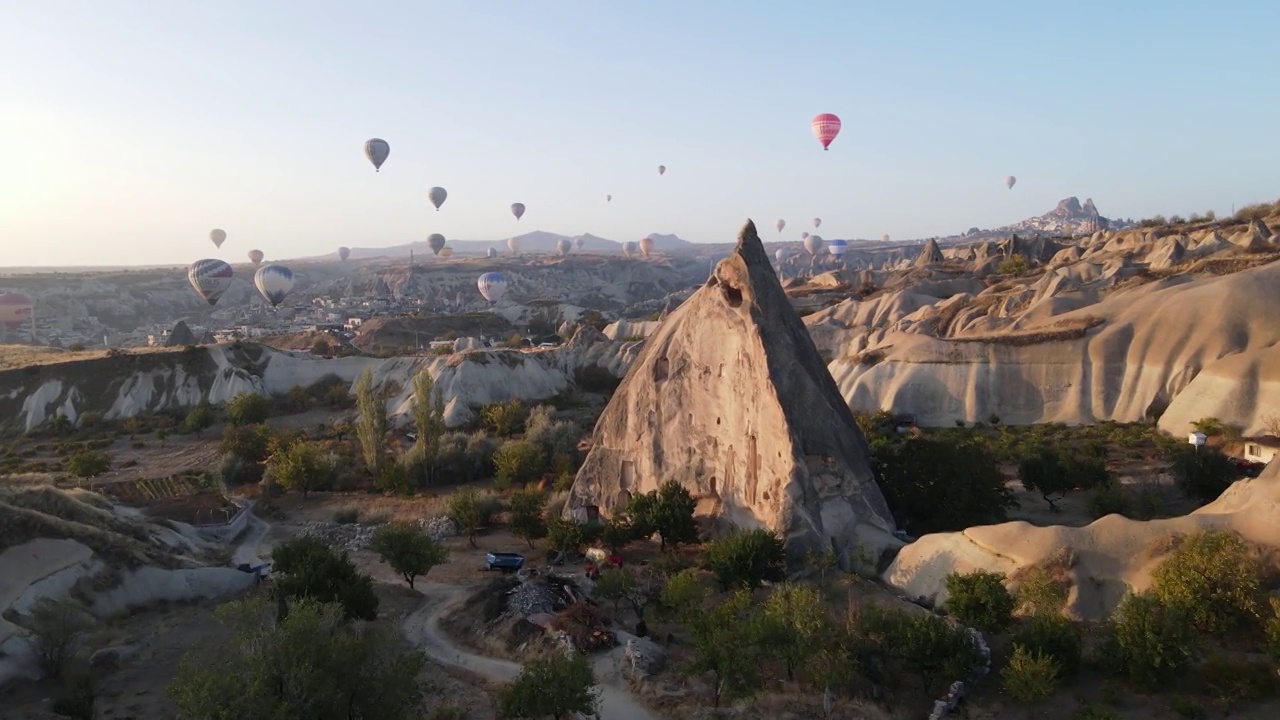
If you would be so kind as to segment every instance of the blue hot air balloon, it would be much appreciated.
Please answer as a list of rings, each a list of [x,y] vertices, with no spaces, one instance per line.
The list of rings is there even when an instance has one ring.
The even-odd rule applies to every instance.
[[[281,303],[292,289],[295,283],[294,274],[290,269],[282,265],[270,264],[260,268],[255,274],[254,282],[259,291],[275,308]]]
[[[839,258],[843,256],[847,249],[847,242],[842,239],[833,239],[828,244],[828,250],[834,257]]]
[[[189,281],[198,294],[211,306],[215,305],[224,292],[230,287],[233,277],[232,267],[224,261],[219,259],[201,259],[191,264],[188,271],[188,277]]]
[[[479,277],[477,283],[478,290],[485,299],[492,303],[497,303],[504,295],[508,286],[508,281],[502,273],[496,272],[486,272]]]

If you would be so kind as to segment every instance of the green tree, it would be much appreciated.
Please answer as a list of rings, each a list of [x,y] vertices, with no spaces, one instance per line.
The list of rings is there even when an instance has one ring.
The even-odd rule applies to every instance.
[[[762,612],[762,643],[783,659],[788,680],[794,680],[798,669],[819,650],[831,631],[828,614],[822,594],[815,588],[785,583],[775,587],[763,603]]]
[[[226,416],[228,424],[240,426],[256,424],[265,422],[270,416],[271,406],[268,398],[257,393],[245,392],[235,396],[226,406]]]
[[[581,523],[561,518],[553,518],[547,524],[546,542],[548,549],[557,552],[569,554],[578,554],[586,542],[585,528]]]
[[[506,437],[516,434],[522,430],[528,415],[528,410],[520,400],[512,400],[505,403],[495,403],[483,406],[480,411],[480,417],[482,422],[496,437]]]
[[[1106,625],[1098,655],[1106,669],[1116,675],[1125,677],[1146,688],[1156,688],[1179,677],[1189,665],[1194,649],[1194,638],[1185,614],[1181,610],[1167,606],[1151,593],[1129,594],[1121,602]]]
[[[638,538],[648,537],[656,531],[660,536],[662,549],[673,546],[698,542],[697,527],[694,517],[696,502],[688,491],[678,481],[668,480],[661,485],[658,490],[632,497],[622,515],[623,521],[631,527]]]
[[[593,595],[613,602],[617,611],[622,602],[627,602],[639,620],[644,620],[647,609],[659,600],[665,588],[666,577],[652,566],[641,566],[604,570],[595,584]]]
[[[414,376],[414,393],[412,407],[412,412],[416,433],[415,443],[424,460],[423,469],[427,472],[426,484],[431,485],[431,470],[439,453],[441,436],[445,433],[443,393],[437,388],[430,373],[424,370]]]
[[[247,463],[260,463],[266,460],[268,456],[272,438],[271,429],[264,423],[242,425],[229,424],[224,427],[220,451],[224,454],[231,453]]]
[[[69,661],[73,658],[80,646],[84,635],[92,626],[92,618],[84,609],[70,602],[43,597],[33,605],[30,623],[21,631],[35,655],[38,664],[45,677],[54,680],[61,679]]]
[[[754,604],[750,593],[739,589],[721,601],[702,607],[698,613],[692,613],[688,621],[692,639],[693,660],[688,668],[693,672],[706,672],[712,675],[715,707],[719,707],[722,699],[734,700],[749,697],[759,689],[761,658],[761,625],[759,611]]]
[[[106,454],[85,448],[76,451],[66,458],[65,465],[66,471],[77,477],[84,478],[95,477],[107,472],[111,465],[110,457]]]
[[[1178,445],[1169,451],[1172,472],[1179,490],[1188,497],[1207,503],[1216,499],[1241,475],[1227,456],[1215,448],[1203,447],[1198,448],[1188,445]]]
[[[547,499],[546,494],[536,489],[530,488],[517,491],[512,494],[509,501],[510,518],[509,522],[513,534],[525,540],[530,548],[534,548],[534,541],[546,535],[546,523],[544,517]]]
[[[880,487],[900,526],[917,535],[934,532],[957,531],[973,526],[1005,521],[1007,509],[1017,507],[1017,501],[1006,485],[997,460],[991,453],[976,443],[942,438],[909,437],[905,439],[874,443],[872,447]]]
[[[524,718],[532,720],[549,717],[559,720],[576,715],[591,715],[596,713],[599,702],[595,686],[595,677],[589,661],[585,656],[575,652],[570,655],[554,652],[525,663],[520,673],[513,682],[498,694],[498,712],[501,718]]]
[[[479,529],[488,523],[489,519],[486,512],[486,502],[475,488],[464,487],[457,490],[449,496],[446,506],[446,514],[458,527],[461,531],[466,533],[471,547],[477,548],[476,536]]]
[[[1056,691],[1059,667],[1055,659],[1049,655],[1027,649],[1015,643],[1013,652],[1007,664],[1001,671],[1002,684],[1005,692],[1018,701],[1032,703],[1046,699]]]
[[[448,559],[448,550],[433,538],[418,524],[406,522],[394,522],[381,526],[373,536],[370,547],[379,555],[382,562],[389,564],[393,570],[400,574],[412,590],[417,577],[426,575],[433,567],[444,564]]]
[[[395,633],[393,625],[346,623],[342,606],[305,600],[290,604],[288,611],[278,622],[272,620],[269,605],[258,598],[225,604],[214,616],[234,633],[230,642],[208,642],[184,655],[168,691],[185,720],[226,720],[230,718],[286,720],[417,720],[421,716],[423,693],[418,678],[426,659]]]
[[[283,542],[275,547],[272,555],[273,591],[284,608],[286,602],[308,599],[321,603],[337,603],[342,606],[347,618],[371,620],[376,618],[379,601],[374,593],[370,576],[360,573],[345,551],[340,553],[319,539],[304,536]]]
[[[273,453],[267,463],[266,473],[270,482],[287,490],[301,492],[304,498],[313,490],[325,489],[331,486],[335,472],[335,465],[323,450],[314,443],[302,440],[295,440]]]
[[[1080,629],[1070,620],[1059,615],[1046,615],[1034,615],[1020,623],[1012,635],[1012,641],[1030,651],[1050,656],[1057,662],[1060,675],[1064,677],[1075,675],[1080,667],[1083,651],[1083,640]]]
[[[1000,632],[1009,626],[1015,605],[1014,598],[1005,586],[1003,574],[978,570],[967,574],[951,573],[944,580],[948,595],[943,605],[945,611],[960,622],[986,632]]]
[[[1018,467],[1019,480],[1027,490],[1040,493],[1053,512],[1059,510],[1057,503],[1071,491],[1088,490],[1103,484],[1111,478],[1102,458],[1072,454],[1050,446],[1042,446],[1038,451],[1022,459]]]
[[[660,608],[665,616],[681,622],[688,622],[709,596],[709,591],[701,581],[696,571],[692,569],[685,569],[667,578],[659,594]]]
[[[215,414],[212,408],[208,402],[203,400],[185,416],[182,425],[182,430],[186,433],[193,433],[197,435],[201,435],[203,431],[212,425],[215,419]]]
[[[386,409],[385,393],[374,389],[371,370],[365,370],[358,378],[354,390],[356,397],[357,412],[356,431],[365,464],[370,473],[376,478],[380,477],[386,460],[384,444],[389,425]]]
[[[620,610],[621,604],[633,590],[635,585],[635,577],[626,567],[621,569],[611,569],[603,571],[595,582],[592,591],[593,597],[610,601],[614,604],[615,611]]]
[[[1242,538],[1234,532],[1214,529],[1185,537],[1156,569],[1152,576],[1154,596],[1161,602],[1182,612],[1196,631],[1205,635],[1217,636],[1256,624],[1261,615],[1262,578],[1263,568]]]
[[[493,457],[496,473],[496,483],[499,488],[505,488],[514,483],[524,484],[537,480],[546,470],[546,455],[543,449],[539,446],[527,441],[510,441],[501,445]]]
[[[1002,260],[997,267],[997,273],[1004,275],[1020,275],[1029,271],[1030,267],[1025,257],[1019,254],[1012,254]]]
[[[968,676],[982,661],[981,653],[967,631],[951,625],[934,614],[911,612],[899,626],[901,630],[900,634],[889,641],[898,645],[894,652],[903,663],[905,669],[919,677],[923,692],[932,694],[939,680],[949,681],[955,678]]]
[[[751,589],[760,587],[764,581],[779,582],[785,578],[785,547],[781,538],[766,529],[757,529],[730,532],[715,539],[704,548],[702,556],[703,564],[714,573],[722,590],[740,587]]]

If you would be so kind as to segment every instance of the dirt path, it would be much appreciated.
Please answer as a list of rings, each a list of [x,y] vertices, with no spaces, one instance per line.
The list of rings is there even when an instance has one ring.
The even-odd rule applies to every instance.
[[[447,638],[439,626],[439,619],[466,599],[465,587],[426,582],[421,584],[422,593],[426,596],[423,605],[405,619],[405,632],[411,640],[420,644],[427,654],[438,662],[460,668],[500,682],[511,682],[522,669],[518,663],[477,655],[457,647]],[[608,657],[602,657],[595,662],[597,681],[604,681],[597,685],[599,700],[598,717],[610,720],[658,720],[658,717],[636,703],[625,690],[606,683],[616,677]]]

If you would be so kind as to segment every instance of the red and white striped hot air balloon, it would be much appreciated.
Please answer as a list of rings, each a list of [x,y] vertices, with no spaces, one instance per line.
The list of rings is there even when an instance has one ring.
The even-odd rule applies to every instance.
[[[831,143],[837,136],[841,128],[841,121],[837,115],[829,113],[823,113],[815,116],[811,121],[811,129],[814,135],[822,145],[824,150],[828,150]]]

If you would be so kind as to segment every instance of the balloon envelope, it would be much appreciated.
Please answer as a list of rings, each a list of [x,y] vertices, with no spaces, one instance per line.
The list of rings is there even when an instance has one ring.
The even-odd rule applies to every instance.
[[[514,237],[507,239],[507,246],[513,254],[518,252],[520,243],[518,239]]]
[[[807,232],[802,232],[801,236],[802,240],[806,239],[811,235]]]
[[[841,127],[841,122],[838,116],[830,113],[823,113],[815,116],[811,121],[811,131],[821,144],[824,150],[828,150],[831,143],[836,137],[840,131]]]
[[[210,238],[216,247],[220,248],[225,241],[228,233],[221,229],[213,229],[210,233]]]
[[[516,202],[511,205],[511,211],[514,216],[518,220],[522,217],[525,212],[525,204]]]
[[[776,229],[780,234],[785,227],[786,223],[784,219],[778,219],[775,224]]]
[[[261,250],[254,249],[254,250],[249,251],[248,256],[252,264],[256,267],[261,264],[265,256]]]
[[[16,293],[0,294],[0,325],[12,330],[16,329],[29,320],[33,307],[33,300],[28,296]]]
[[[441,251],[445,246],[446,240],[444,236],[438,233],[433,233],[427,237],[428,246],[435,255],[439,255]]]
[[[889,242],[890,240],[890,235],[886,233],[882,237],[882,241],[885,242]]]
[[[488,272],[483,274],[478,278],[477,283],[478,290],[485,299],[492,303],[496,303],[504,296],[508,286],[507,280],[503,274],[498,272]]]
[[[496,258],[498,255],[498,251],[494,248],[490,247],[486,252],[486,257],[490,259]]]
[[[787,253],[785,249],[780,248],[775,251],[775,258],[779,264],[783,263],[787,257]]]
[[[1016,184],[1016,177],[1012,176],[1008,176],[1005,180],[1006,187],[1010,189]]]
[[[279,305],[293,288],[295,281],[293,272],[285,266],[276,264],[272,264],[261,267],[255,274],[254,279],[255,285],[261,294],[275,307]]]
[[[447,191],[442,187],[435,186],[429,189],[428,193],[428,197],[430,201],[438,211],[447,197]]]
[[[813,220],[813,224],[815,228],[821,227],[820,226],[822,222],[821,218],[815,217]]]
[[[374,166],[376,173],[389,156],[389,145],[386,141],[379,138],[373,138],[365,142],[364,151],[367,158]]]
[[[658,171],[659,175],[661,175],[665,174],[666,169],[666,165],[659,165],[658,167]]]
[[[654,247],[654,241],[652,237],[645,237],[638,242],[639,248],[643,255],[648,256],[651,254]]]
[[[611,202],[612,198],[612,194],[606,194],[605,196],[606,202]]]
[[[820,236],[814,235],[809,235],[804,241],[804,246],[811,256],[816,256],[824,247],[824,241]]]
[[[562,256],[567,256],[573,247],[572,241],[567,238],[563,238],[557,242],[557,249]]]
[[[349,257],[351,252],[348,247],[343,246],[338,248],[338,255],[341,261],[346,261]]]
[[[630,257],[638,251],[638,244],[634,241],[625,241],[622,246],[622,250],[626,256]]]
[[[585,243],[585,237],[580,236],[574,239],[574,244],[575,248],[580,251],[584,249]]]
[[[847,251],[847,242],[842,239],[834,239],[828,243],[828,248],[831,254],[839,259]]]
[[[218,300],[230,285],[233,277],[232,267],[224,261],[217,259],[203,259],[190,264],[188,272],[188,280],[199,295],[211,306],[215,305]]]

